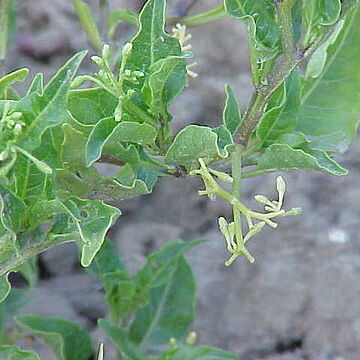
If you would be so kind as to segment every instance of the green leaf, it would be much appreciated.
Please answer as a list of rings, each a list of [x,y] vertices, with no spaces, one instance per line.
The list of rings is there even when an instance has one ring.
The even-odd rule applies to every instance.
[[[360,6],[356,5],[349,14],[346,19],[344,26],[335,43],[328,48],[327,59],[323,73],[315,79],[310,79],[304,80],[303,87],[303,94],[302,103],[300,109],[300,121],[297,130],[311,136],[322,136],[341,131],[346,136],[349,145],[356,135],[356,131],[360,117],[360,69],[356,60],[360,57],[360,48],[357,44],[357,40],[360,36],[360,28],[358,25],[360,21]]]
[[[306,153],[303,149],[295,149],[286,144],[273,144],[268,147],[258,160],[257,169],[262,170],[266,169],[279,170],[303,169],[310,170],[316,170],[326,172],[335,175],[344,175],[348,172],[339,165],[324,152],[316,150],[308,149]]]
[[[321,0],[322,9],[325,10],[321,13],[321,17],[320,21],[322,25],[330,25],[335,23],[338,19],[340,15],[341,11],[341,0]]]
[[[305,30],[305,34],[303,42],[303,47],[306,47],[312,43],[315,39],[321,35],[324,29],[323,25],[331,25],[335,23],[338,19],[340,15],[341,11],[341,0],[314,0],[312,1],[303,1],[302,12],[303,22],[303,26]]]
[[[130,341],[127,332],[121,328],[113,325],[109,322],[105,320],[101,319],[98,322],[100,327],[111,339],[116,345],[119,352],[124,360],[142,360],[143,358],[139,352],[136,345]]]
[[[322,72],[325,66],[327,57],[327,53],[329,46],[333,44],[336,40],[341,31],[345,21],[339,21],[330,37],[320,45],[312,55],[309,60],[306,67],[306,77],[317,78]]]
[[[180,240],[172,241],[163,246],[160,250],[151,254],[147,258],[147,263],[138,272],[135,277],[139,289],[147,291],[147,289],[165,285],[173,275],[177,267],[177,259],[189,248],[197,244],[202,241],[184,242]]]
[[[103,89],[101,88],[91,88],[89,89],[81,89],[71,90],[69,94],[68,105],[69,110],[76,120],[82,124],[95,125],[99,121],[104,118],[113,116],[116,107],[118,103],[118,99]]]
[[[106,233],[113,224],[116,219],[121,213],[117,208],[107,205],[100,201],[94,200],[84,200],[74,197],[62,202],[55,200],[39,202],[32,210],[32,218],[39,223],[44,222],[44,220],[53,218],[54,216],[58,218],[58,224],[55,222],[52,232],[54,238],[68,234],[73,237],[73,241],[78,240],[81,248],[81,263],[84,267],[89,266],[96,254],[99,250],[105,238]]]
[[[122,262],[120,258],[117,254],[117,251],[112,241],[106,238],[103,243],[99,251],[95,257],[92,264],[86,270],[94,274],[99,277],[104,274],[119,271],[126,271],[125,265]]]
[[[265,114],[258,126],[256,133],[257,138],[260,140],[261,145],[265,147],[274,142],[281,136],[285,134],[290,133],[295,129],[298,124],[298,117],[301,93],[301,84],[298,70],[296,68],[286,81],[284,89],[280,88],[277,91],[281,98],[280,103],[268,110]],[[274,95],[278,97],[278,94]]]
[[[110,12],[108,16],[107,22],[108,26],[108,32],[109,38],[112,38],[116,29],[119,24],[119,23],[124,22],[130,23],[137,26],[139,25],[139,21],[138,14],[135,13],[129,10],[122,9],[118,9]]]
[[[24,129],[22,134],[17,142],[23,148],[28,151],[37,148],[41,143],[41,137],[46,130],[63,123],[67,116],[67,97],[70,87],[71,82],[82,60],[87,52],[80,52],[72,57],[58,72],[50,81],[45,88],[42,96],[35,93],[30,94],[19,101],[16,107],[16,111],[22,112],[23,116],[22,119],[25,123]]]
[[[126,64],[126,68],[131,70],[142,71],[146,76],[150,72],[150,68],[158,61],[173,56],[181,56],[182,54],[179,42],[174,38],[170,36],[164,31],[165,23],[165,0],[148,0],[144,6],[139,16],[140,27],[138,32],[132,41],[133,47],[130,55]],[[140,80],[138,85],[133,84],[131,85],[140,90],[143,85],[144,80]]]
[[[88,360],[94,353],[90,336],[84,328],[78,324],[68,320],[57,318],[48,318],[35,315],[27,315],[25,316],[19,316],[15,318],[18,325],[22,327],[26,330],[43,339],[52,349],[58,358],[60,360]]]
[[[136,294],[136,285],[126,272],[117,270],[119,271],[107,273],[102,275],[101,280],[104,285],[105,293],[105,298],[109,308],[111,317],[113,323],[119,323],[120,319],[125,315],[132,312],[136,305],[134,298]]]
[[[257,49],[263,52],[263,56],[267,51],[272,58],[270,54],[278,51],[276,48],[279,41],[279,30],[276,21],[275,10],[275,6],[273,2],[268,0],[224,0],[225,8],[229,15],[237,19],[246,20],[248,24],[249,28],[248,30]]]
[[[179,347],[165,351],[161,359],[168,360],[238,360],[240,356],[212,347],[201,346],[191,345],[184,345]]]
[[[223,113],[223,125],[229,130],[231,134],[235,134],[237,129],[240,125],[242,120],[241,115],[240,108],[236,97],[233,91],[227,83],[225,86],[226,95],[226,99],[224,108]]]
[[[97,160],[100,158],[104,145],[111,138],[117,142],[134,142],[142,145],[149,144],[153,144],[155,141],[157,133],[155,128],[147,124],[141,124],[133,122],[117,122],[113,117],[100,120],[93,129],[88,139],[86,146],[86,166],[90,166]]]
[[[42,73],[38,73],[34,78],[27,92],[27,96],[28,95],[32,93],[36,93],[40,95],[42,95],[44,90],[43,81],[43,75]]]
[[[183,256],[180,256],[177,261],[177,267],[171,278],[164,285],[153,288],[150,292],[150,296],[149,303],[143,308],[138,308],[130,329],[130,339],[140,347],[145,353],[155,353],[159,351],[159,345],[167,344],[170,338],[181,339],[185,334],[194,317],[195,293],[195,284],[192,272],[190,267]]]
[[[171,100],[182,91],[185,85],[186,66],[184,56],[171,56],[161,59],[150,68],[150,73],[142,89],[145,103],[148,105],[152,113],[157,116],[161,116],[168,120],[169,116],[167,108]],[[176,70],[183,72],[182,76],[173,76]],[[171,77],[173,78],[171,82]]]
[[[103,43],[97,26],[93,17],[92,12],[88,5],[84,1],[80,0],[72,0],[73,5],[79,19],[81,25],[86,34],[91,45],[95,50],[100,51],[102,47]]]
[[[115,179],[108,178],[103,176],[94,168],[84,168],[77,171],[81,178],[76,175],[76,173],[64,170],[65,171],[58,171],[57,178],[59,185],[63,189],[70,195],[75,194],[78,196],[99,199],[105,201],[111,201],[122,200],[150,193],[151,189],[142,179],[134,179],[130,185],[122,184]]]
[[[35,353],[31,351],[27,351],[21,350],[19,346],[13,345],[2,345],[4,346],[0,346],[0,358],[3,360],[40,360],[39,356]]]
[[[135,284],[130,277],[124,265],[121,261],[111,241],[106,238],[100,250],[96,256],[93,262],[88,269],[88,271],[98,276],[104,285],[106,301],[110,310],[111,318],[114,323],[118,323],[122,316],[134,308],[134,304],[133,300],[136,288]]]
[[[218,135],[209,127],[194,125],[189,125],[180,131],[176,136],[168,150],[165,157],[166,162],[178,165],[182,165],[190,169],[198,165],[198,159],[202,158],[208,161],[221,158],[225,158],[229,155],[227,147],[221,149],[218,144]]]
[[[0,98],[1,98],[4,91],[4,90],[15,82],[21,82],[25,81],[29,73],[29,69],[25,68],[21,68],[23,69],[16,70],[0,78]]]

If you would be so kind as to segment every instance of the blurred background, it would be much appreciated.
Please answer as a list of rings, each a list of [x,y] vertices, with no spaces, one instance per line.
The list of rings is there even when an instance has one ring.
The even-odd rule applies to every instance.
[[[288,186],[286,207],[302,206],[304,215],[281,219],[277,230],[268,229],[253,239],[249,247],[256,260],[254,265],[241,258],[229,268],[223,267],[227,256],[222,237],[217,228],[217,217],[230,215],[227,204],[198,196],[197,191],[203,185],[195,179],[162,179],[152,194],[120,203],[123,214],[110,234],[124,260],[133,271],[144,263],[145,256],[170,239],[181,238],[187,240],[205,237],[208,241],[190,250],[188,256],[193,266],[198,286],[197,319],[192,329],[198,333],[200,343],[228,349],[239,354],[241,360],[265,359],[270,360],[360,360],[360,160],[360,142],[356,141],[350,152],[338,159],[343,166],[349,170],[349,175],[338,178],[323,174],[299,172],[283,174]],[[239,96],[241,107],[245,109],[252,91],[249,74],[247,41],[244,27],[236,20],[226,19],[190,30],[193,49],[198,66],[194,69],[199,75],[172,106],[175,131],[190,123],[217,126],[221,120],[224,97],[224,84],[229,83]],[[26,66],[30,68],[31,77],[38,72],[44,72],[47,78],[54,73],[67,58],[77,51],[91,48],[75,14],[70,0],[19,0],[18,7],[16,45],[10,49],[6,63],[7,71]],[[40,259],[41,279],[39,287],[34,290],[36,301],[24,309],[21,313],[34,313],[46,316],[64,317],[85,324],[98,342],[105,339],[95,326],[97,318],[106,316],[99,283],[81,270],[78,264],[75,245],[66,244],[42,254]],[[251,204],[255,194],[275,195],[275,174],[244,181],[243,191],[244,201]],[[170,16],[183,16],[189,6],[190,15],[221,5],[221,0],[168,0]],[[110,6],[138,11],[142,5],[142,0],[111,0]],[[121,24],[115,32],[120,45],[131,38],[135,30],[131,25]],[[52,358],[41,344],[32,344],[46,360]],[[81,71],[86,72],[95,70],[88,57]],[[100,19],[97,0],[88,0],[89,4]]]

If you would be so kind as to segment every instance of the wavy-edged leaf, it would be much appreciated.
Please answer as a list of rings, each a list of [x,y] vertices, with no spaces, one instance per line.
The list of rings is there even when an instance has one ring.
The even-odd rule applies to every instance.
[[[16,323],[33,334],[43,339],[52,349],[58,358],[60,360],[88,360],[94,353],[90,336],[82,326],[74,322],[68,320],[57,318],[48,318],[35,315],[16,316]]]
[[[67,98],[71,82],[81,62],[86,54],[86,50],[73,56],[58,72],[50,81],[45,88],[42,96],[35,93],[30,94],[19,101],[15,109],[23,114],[22,119],[25,124],[23,131],[17,142],[23,148],[29,151],[38,147],[41,143],[41,139],[44,132],[48,129],[64,122],[67,117]]]
[[[224,0],[225,8],[229,15],[237,19],[243,20],[247,20],[249,28],[249,32],[253,39],[255,48],[262,53],[262,57],[268,53],[268,57],[272,57],[278,52],[277,45],[279,42],[279,29],[276,20],[276,11],[274,2],[270,0]]]
[[[35,353],[31,351],[29,351],[21,350],[19,346],[13,345],[2,345],[4,346],[0,346],[0,358],[3,360],[41,360],[39,356]]]
[[[132,51],[126,64],[126,68],[143,72],[147,75],[149,72],[151,67],[159,60],[172,56],[181,56],[182,54],[179,42],[174,38],[170,36],[164,31],[165,23],[165,0],[148,0],[144,6],[139,16],[140,27],[138,32],[131,42],[133,45]],[[144,80],[140,80],[138,85],[134,85],[140,90],[143,85]]]
[[[7,87],[11,85],[15,82],[21,82],[25,81],[29,73],[29,69],[25,68],[23,68],[14,71],[8,74],[7,74],[0,78],[0,98],[1,98],[4,91]]]
[[[326,172],[335,175],[344,175],[348,172],[339,165],[324,152],[316,150],[306,149],[307,152],[301,149],[295,149],[286,144],[272,144],[265,150],[264,154],[259,157],[258,162],[257,169],[288,170],[295,169],[316,170]]]
[[[47,219],[55,218],[55,222],[51,232],[52,237],[61,236],[68,234],[73,237],[73,241],[79,239],[79,245],[81,248],[81,264],[86,267],[90,265],[96,254],[99,250],[105,238],[107,232],[121,213],[117,208],[107,205],[100,201],[96,200],[84,200],[74,197],[72,197],[63,202],[55,200],[39,202],[32,210],[32,217],[36,222],[40,223]]]
[[[241,116],[240,107],[237,98],[229,84],[226,84],[225,87],[226,97],[225,104],[223,112],[223,125],[228,129],[231,134],[235,134],[237,129],[240,125],[242,120]]]
[[[151,289],[149,297],[149,302],[145,307],[137,309],[135,316],[130,329],[130,339],[140,347],[145,353],[157,353],[160,345],[168,344],[170,338],[181,339],[185,336],[186,332],[194,317],[195,295],[195,283],[191,268],[182,255],[177,260],[177,267],[171,278],[163,285]]]
[[[150,69],[150,73],[142,89],[145,103],[148,105],[152,113],[158,116],[161,116],[165,119],[169,120],[169,115],[167,111],[167,107],[171,100],[183,90],[185,86],[186,65],[184,56],[169,56],[156,62]],[[178,76],[172,76],[177,72],[182,71],[182,76],[176,75]]]
[[[131,142],[143,145],[155,143],[157,132],[155,128],[147,124],[141,124],[133,122],[117,122],[113,117],[100,120],[95,126],[89,136],[86,146],[86,152],[85,156],[86,160],[86,166],[90,166],[97,160],[100,158],[105,143],[111,138],[116,142]]]
[[[193,125],[189,125],[180,131],[176,136],[168,150],[165,157],[166,162],[178,165],[182,165],[190,169],[198,164],[198,159],[202,157],[206,161],[215,159],[226,158],[229,154],[228,149],[228,145],[233,145],[230,143],[221,148],[218,142],[219,136],[210,128],[205,126]],[[231,134],[229,133],[228,139],[231,139]],[[223,127],[223,132],[227,130]]]
[[[315,79],[310,79],[304,80],[303,87],[303,94],[302,103],[300,109],[300,120],[297,130],[311,136],[322,136],[334,133],[341,132],[346,135],[348,144],[350,144],[354,138],[360,118],[360,70],[357,60],[360,56],[360,48],[358,45],[358,40],[360,36],[360,28],[358,25],[360,21],[360,6],[356,5],[347,16],[344,26],[335,43],[328,48],[327,59],[323,73]]]
[[[136,178],[131,184],[125,185],[115,179],[107,178],[101,175],[96,169],[92,168],[87,169],[83,168],[78,171],[81,177],[77,176],[73,171],[63,170],[58,171],[57,181],[58,181],[60,187],[65,190],[69,194],[75,194],[80,197],[95,199],[99,199],[105,201],[111,201],[122,200],[150,193],[152,190],[143,180]]]

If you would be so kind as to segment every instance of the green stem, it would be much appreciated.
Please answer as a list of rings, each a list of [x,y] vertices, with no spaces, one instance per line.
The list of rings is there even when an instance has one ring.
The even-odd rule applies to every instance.
[[[241,193],[241,149],[238,145],[236,149],[231,155],[231,159],[232,175],[233,180],[232,187],[232,193],[236,198],[240,199]],[[233,215],[235,227],[235,235],[236,241],[238,246],[242,246],[244,245],[242,229],[241,214],[239,210],[233,204]]]
[[[283,0],[278,7],[278,17],[279,27],[281,30],[281,38],[283,49],[283,53],[285,58],[290,62],[294,61],[297,56],[297,51],[295,43],[295,38],[293,28],[292,15],[292,11],[295,1],[296,0]]]
[[[226,16],[224,5],[222,5],[218,7],[210,10],[206,12],[191,16],[185,17],[177,21],[189,27],[193,27],[209,23],[220,20]]]
[[[9,12],[10,10],[11,0],[0,0],[0,77],[4,72],[5,74],[5,67],[4,65],[7,53],[8,37]]]

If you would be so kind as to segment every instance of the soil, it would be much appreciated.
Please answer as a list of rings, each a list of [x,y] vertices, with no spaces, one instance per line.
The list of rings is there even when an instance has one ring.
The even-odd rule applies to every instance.
[[[143,263],[146,254],[173,238],[193,239],[201,237],[209,240],[190,251],[188,257],[193,266],[198,285],[197,319],[193,327],[198,334],[200,343],[217,346],[238,353],[242,360],[266,359],[271,360],[360,360],[360,204],[359,172],[360,141],[356,140],[351,151],[338,159],[349,171],[349,175],[339,178],[311,172],[288,173],[284,175],[289,188],[286,200],[287,207],[302,206],[304,214],[298,217],[281,219],[279,229],[269,229],[252,241],[249,248],[257,261],[252,265],[241,259],[228,269],[223,266],[226,255],[222,238],[217,229],[217,217],[229,215],[228,206],[220,201],[212,202],[196,195],[202,185],[197,179],[162,179],[152,194],[120,203],[123,215],[111,231],[111,237],[133,272]],[[252,89],[249,75],[246,36],[243,26],[228,18],[213,24],[191,29],[193,49],[196,55],[198,77],[177,100],[173,106],[175,131],[190,123],[216,126],[221,120],[224,97],[224,84],[229,83],[239,96],[242,108],[246,108]],[[18,2],[19,9],[17,43],[10,51],[7,63],[8,71],[25,66],[31,69],[31,77],[38,72],[44,72],[47,79],[72,53],[90,47],[68,0],[27,0]],[[38,288],[33,291],[33,303],[21,312],[69,318],[87,326],[98,342],[105,337],[95,327],[96,318],[106,316],[99,283],[78,267],[76,249],[71,243],[49,250],[40,257],[42,277]],[[245,181],[243,200],[251,203],[255,194],[273,194],[276,174]],[[191,8],[191,14],[219,5],[221,0],[201,0]],[[136,10],[141,6],[141,1],[129,0],[112,0],[111,8],[123,7]],[[31,344],[25,342],[24,346],[34,348],[47,360],[55,358],[45,346],[35,340]],[[117,31],[118,40],[121,44],[133,34],[134,30],[130,25],[121,25]],[[187,0],[169,0],[169,10],[172,15],[180,15]],[[81,71],[91,71],[92,66],[87,59]],[[96,8],[98,1],[92,0],[88,3]]]

